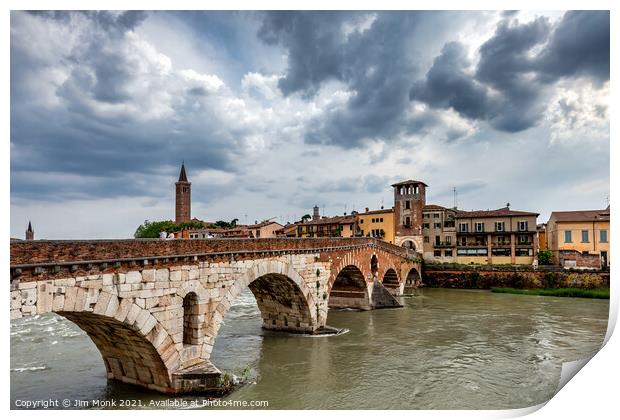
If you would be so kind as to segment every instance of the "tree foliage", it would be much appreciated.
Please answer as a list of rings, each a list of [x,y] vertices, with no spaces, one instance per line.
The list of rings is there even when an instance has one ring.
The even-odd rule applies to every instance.
[[[553,255],[552,251],[547,249],[543,249],[538,252],[538,263],[541,265],[548,265],[552,263],[552,259]]]
[[[220,220],[214,223],[207,225],[199,221],[190,221],[177,224],[170,220],[164,221],[151,221],[147,220],[137,228],[134,234],[134,238],[158,238],[161,231],[165,231],[166,233],[175,232],[185,229],[200,229],[204,228],[221,229],[229,229],[237,226],[238,219],[233,219],[232,221],[228,222]]]
[[[191,229],[204,228],[203,222],[193,221],[176,224],[171,221],[154,221],[144,220],[146,221],[137,228],[134,234],[134,238],[158,238],[159,234],[162,230],[168,233],[179,231],[185,229]]]

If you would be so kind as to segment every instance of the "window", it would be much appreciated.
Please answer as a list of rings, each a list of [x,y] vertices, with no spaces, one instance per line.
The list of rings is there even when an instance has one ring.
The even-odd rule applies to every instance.
[[[383,221],[384,221],[382,217],[381,219],[380,217],[379,222],[383,223]]]
[[[438,213],[434,213],[433,216],[433,218],[439,218],[440,214]]]
[[[520,245],[525,245],[530,243],[529,237],[526,235],[519,235],[518,237],[518,241]]]
[[[461,246],[466,246],[466,238],[464,237],[462,237],[460,242],[461,244]]]
[[[476,222],[475,225],[475,231],[478,232],[484,232],[484,223],[480,222]]]
[[[492,255],[495,256],[511,256],[511,251],[509,248],[505,248],[503,249],[492,249]]]
[[[518,256],[533,256],[533,250],[530,248],[526,248],[524,249],[516,249],[515,255]]]
[[[427,213],[424,213],[423,216],[424,218],[428,218],[431,216]]]
[[[363,224],[364,220],[365,219],[360,219],[360,224]]]
[[[411,223],[411,219],[408,215],[405,219],[405,225],[406,227],[410,227]]]
[[[468,224],[466,223],[459,223],[459,232],[465,233],[468,232]]]
[[[453,256],[453,252],[452,249],[447,249],[444,251],[444,255],[447,257],[451,257]]]
[[[256,238],[260,238],[260,230],[256,230]]]
[[[568,230],[564,232],[564,242],[567,243],[572,243],[572,231]]]
[[[437,229],[441,229],[441,223],[434,223],[434,228]]]
[[[438,246],[441,244],[440,236],[435,236],[435,245]]]
[[[601,230],[600,233],[600,242],[602,243],[606,243],[608,242],[607,235],[607,230]]]
[[[495,231],[497,232],[501,232],[505,231],[505,222],[495,222]]]
[[[409,209],[411,208],[410,206],[410,202],[411,201],[407,200],[405,202],[405,209]]]
[[[518,230],[521,231],[527,231],[528,229],[528,222],[526,221],[519,221],[518,224]]]
[[[581,242],[584,243],[588,243],[589,241],[589,231],[587,230],[582,230],[581,233]]]
[[[423,226],[424,229],[428,229],[430,228],[430,224],[428,223],[424,223]]]
[[[429,243],[429,238],[428,236],[424,236],[424,241],[425,243]]]
[[[441,257],[441,250],[434,250],[434,256],[437,257]]]
[[[445,241],[446,245],[451,245],[451,236],[445,236]]]

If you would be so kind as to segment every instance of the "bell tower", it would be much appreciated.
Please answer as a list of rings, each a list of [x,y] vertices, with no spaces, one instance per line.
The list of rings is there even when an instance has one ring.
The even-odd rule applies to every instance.
[[[25,240],[30,241],[34,240],[34,233],[30,220],[27,229],[25,233]]]
[[[175,184],[176,189],[175,204],[175,223],[177,224],[191,221],[191,184],[188,180],[184,164],[183,161],[181,168],[178,181]]]
[[[423,209],[425,205],[425,190],[427,186],[424,182],[412,180],[408,180],[391,185],[394,189],[394,212],[395,234],[395,243],[402,246],[422,252],[423,243],[423,234],[422,230],[423,222]]]

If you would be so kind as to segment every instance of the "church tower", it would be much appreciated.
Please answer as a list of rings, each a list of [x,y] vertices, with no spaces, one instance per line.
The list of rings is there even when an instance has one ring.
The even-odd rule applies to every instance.
[[[31,222],[29,221],[28,227],[25,233],[25,238],[27,241],[34,240],[34,232],[31,225]]]
[[[175,207],[175,223],[177,224],[191,221],[191,184],[188,180],[184,164],[183,162],[182,164],[178,181],[175,184],[176,188]]]

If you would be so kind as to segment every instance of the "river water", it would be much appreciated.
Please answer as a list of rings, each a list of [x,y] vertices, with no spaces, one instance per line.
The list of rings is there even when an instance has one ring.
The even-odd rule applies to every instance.
[[[499,409],[528,407],[551,399],[558,383],[562,363],[585,357],[600,349],[606,332],[609,300],[495,294],[488,291],[433,289],[421,289],[415,297],[399,298],[405,307],[364,312],[348,311],[329,311],[328,322],[330,326],[349,329],[346,334],[328,337],[311,337],[262,331],[259,311],[249,290],[242,294],[226,316],[211,358],[220,369],[248,378],[247,384],[227,396],[226,400],[267,401],[271,409]],[[165,401],[168,397],[119,383],[107,382],[104,365],[95,346],[77,326],[57,315],[50,314],[11,321],[11,401],[48,399],[95,400],[136,399],[148,406],[150,401]]]

